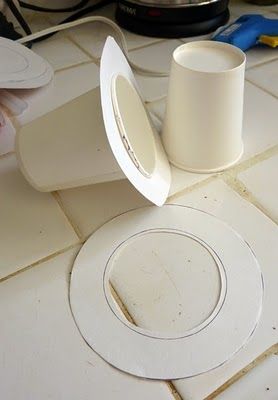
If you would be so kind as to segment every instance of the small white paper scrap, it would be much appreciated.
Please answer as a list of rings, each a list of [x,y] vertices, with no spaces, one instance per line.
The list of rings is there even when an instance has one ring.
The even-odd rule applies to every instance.
[[[14,89],[34,88],[43,86],[50,82],[53,76],[53,70],[47,61],[23,45],[14,41],[10,40],[6,38],[0,37],[0,57],[1,61],[0,66],[0,88],[7,89],[16,88]]]
[[[3,110],[0,109],[0,156],[8,153],[14,150],[15,137],[16,131],[11,121],[8,117]]]

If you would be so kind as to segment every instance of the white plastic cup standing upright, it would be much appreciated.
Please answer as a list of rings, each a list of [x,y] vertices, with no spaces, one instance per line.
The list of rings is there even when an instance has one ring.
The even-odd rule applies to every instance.
[[[188,171],[206,173],[221,171],[233,165],[240,159],[243,152],[242,127],[244,89],[245,55],[241,50],[231,45],[214,41],[199,41],[185,44],[177,48],[173,54],[169,84],[166,112],[163,125],[162,140],[169,159],[173,165]]]

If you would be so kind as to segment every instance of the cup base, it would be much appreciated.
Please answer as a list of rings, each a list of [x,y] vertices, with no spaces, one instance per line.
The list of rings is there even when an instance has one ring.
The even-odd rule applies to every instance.
[[[232,167],[233,166],[238,163],[238,162],[241,158],[243,154],[244,150],[243,145],[240,154],[233,161],[226,164],[222,166],[215,168],[202,169],[192,168],[188,166],[174,162],[168,155],[168,159],[171,164],[176,167],[180,169],[185,171],[194,173],[207,174],[217,172],[221,172]]]

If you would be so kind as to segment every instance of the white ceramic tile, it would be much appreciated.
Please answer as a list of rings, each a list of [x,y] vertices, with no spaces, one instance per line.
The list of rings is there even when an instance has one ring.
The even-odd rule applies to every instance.
[[[99,227],[112,218],[128,210],[150,204],[127,180],[122,180],[113,182],[93,185],[74,189],[70,189],[58,192],[61,198],[64,206],[68,214],[74,222],[83,237],[87,237],[89,235]]]
[[[130,58],[133,62],[142,67],[161,72],[169,72],[172,55],[173,51],[180,45],[184,42],[177,40],[167,40],[162,42],[156,43],[146,47],[136,50],[130,52]]]
[[[278,155],[277,155],[269,159],[259,163],[252,167],[246,170],[238,175],[239,180],[242,181],[247,188],[255,197],[272,218],[278,221],[278,187],[277,182],[278,160]]]
[[[52,25],[48,19],[44,15],[35,12],[31,18],[29,16],[30,20],[29,24],[30,26],[33,34],[34,33],[48,28]],[[24,13],[25,15],[25,10]]]
[[[74,44],[68,39],[63,37],[57,38],[54,37],[42,42],[33,45],[32,49],[38,54],[48,61],[52,66],[55,71],[64,68],[80,64],[87,61],[90,61],[90,58]]]
[[[99,59],[101,56],[103,47],[107,36],[113,36],[120,45],[119,37],[112,27],[103,23],[99,22],[92,22],[70,29],[68,32],[68,34],[75,42],[95,59]]]
[[[101,56],[102,50],[107,36],[113,36],[118,43],[121,44],[118,33],[111,27],[103,23],[99,22],[93,22],[77,27],[71,29],[68,34],[74,41],[94,58],[98,60]],[[124,30],[123,31],[127,42],[127,46],[129,50],[144,46],[144,45],[158,41],[158,39],[148,38],[131,33]]]
[[[132,209],[152,204],[147,200],[130,184],[128,180],[120,180],[112,182],[59,191],[59,193],[66,211],[83,237],[87,237],[100,226],[112,218],[122,213]],[[170,196],[181,191],[187,187],[206,179],[210,176],[206,174],[194,174],[172,167],[172,182],[169,194]]]
[[[265,8],[266,11],[270,11],[274,13],[278,14],[278,9],[277,4],[274,4]]]
[[[150,37],[133,33],[121,28],[125,36],[129,50],[131,50],[146,46],[147,45],[158,42],[162,40],[161,38]]]
[[[197,183],[205,180],[209,178],[212,174],[202,174],[187,172],[173,166],[171,166],[172,180],[170,189],[169,196],[171,196]]]
[[[246,52],[246,66],[247,70],[250,68],[272,60],[277,58],[277,49],[273,48],[263,45],[257,45]]]
[[[245,98],[244,115],[243,128],[244,154],[242,160],[244,160],[256,155],[277,144],[277,129],[278,121],[277,108],[278,104],[277,100],[267,93],[248,82],[245,82]]]
[[[231,377],[257,357],[273,344],[278,341],[278,320],[276,306],[278,299],[276,284],[278,277],[278,271],[276,267],[278,254],[277,249],[278,243],[277,226],[256,208],[252,205],[244,200],[225,184],[221,180],[216,181],[175,200],[175,203],[187,205],[204,210],[212,214],[226,222],[236,230],[249,244],[255,253],[261,267],[264,277],[265,291],[263,307],[263,313],[259,324],[253,336],[246,346],[229,362],[213,371],[190,379],[180,380],[173,382],[184,399],[191,400],[199,400],[204,398],[213,392]]]
[[[187,37],[181,39],[184,43],[188,43],[196,41],[209,40],[211,39],[212,33],[210,33],[208,34],[195,36]]]
[[[278,397],[278,383],[277,379],[278,373],[278,355],[269,355],[267,359],[262,362],[253,369],[246,375],[227,389],[220,395],[216,397],[216,400],[235,400],[233,399],[242,400],[260,400],[264,399],[269,400],[276,400]]]
[[[274,96],[278,97],[278,57],[277,60],[273,61],[251,69],[246,71],[246,78],[250,81],[262,88],[273,94]]]
[[[26,21],[30,24],[32,20],[37,13],[32,10],[28,10],[28,9],[21,8],[21,12]]]
[[[69,281],[69,276],[77,249],[65,253],[0,284],[1,347],[0,352],[1,361],[0,366],[1,397],[6,400],[48,399],[55,400],[66,399],[70,400],[109,399],[117,400],[131,398],[135,400],[151,400],[155,399],[166,400],[174,399],[165,383],[139,379],[120,372],[105,362],[90,348],[86,344],[75,325],[71,312],[68,299]]]
[[[52,26],[54,26],[60,23],[70,16],[73,13],[71,12],[66,12],[64,13],[45,13],[46,16],[49,21],[51,22]]]
[[[33,90],[20,90],[14,91],[18,96],[22,98],[28,103],[29,107],[24,113],[17,118],[20,125],[23,125],[35,119],[36,118],[45,114],[86,92],[98,86],[99,82],[99,68],[93,63],[89,64],[86,64],[55,73],[53,81],[45,87]]]
[[[77,237],[57,202],[51,194],[40,193],[31,188],[20,173],[14,156],[10,155],[0,159],[0,222],[0,252],[1,256],[0,269],[0,279],[19,270],[37,261],[71,245],[78,241]]]
[[[161,78],[159,77],[149,77],[137,74],[135,75],[136,79],[140,88],[145,101],[150,102],[156,101],[162,97],[167,95],[168,87],[168,78],[166,77]]]

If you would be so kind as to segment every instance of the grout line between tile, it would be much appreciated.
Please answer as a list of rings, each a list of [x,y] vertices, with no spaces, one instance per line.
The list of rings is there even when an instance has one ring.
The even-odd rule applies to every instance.
[[[36,267],[42,264],[47,261],[51,260],[51,259],[64,253],[82,244],[82,242],[80,241],[73,244],[51,254],[33,263],[6,276],[2,278],[0,278],[0,284],[6,281],[7,280],[17,276],[18,275],[34,267]]]
[[[221,173],[216,174],[212,176],[210,176],[206,179],[196,183],[168,197],[167,202],[170,202],[181,196],[191,192],[206,185],[210,183],[217,178],[221,178],[225,181],[226,175],[228,181],[232,175],[236,179],[236,175],[265,160],[277,154],[278,154],[278,145],[273,147],[248,159],[228,170]]]
[[[138,325],[128,310],[126,305],[124,304],[116,290],[112,284],[110,280],[109,282],[110,290],[111,290],[111,294],[113,298],[119,307],[126,319],[131,323],[136,326],[138,326]],[[183,399],[177,390],[172,381],[160,381],[166,384],[172,395],[174,399],[175,400],[183,400]]]
[[[159,43],[167,42],[170,39],[163,39],[163,38],[155,42],[145,43],[147,44],[142,44],[142,46],[129,50],[129,53],[131,53],[140,49],[142,49],[147,48]]]
[[[216,174],[211,176],[204,180],[190,186],[178,192],[173,195],[168,197],[167,202],[168,204],[182,196],[192,192],[209,184],[217,179],[221,179],[238,194],[258,209],[272,221],[277,224],[278,222],[262,205],[256,198],[237,177],[238,174],[261,162],[270,158],[278,153],[278,145],[277,145],[245,161],[231,169],[222,173]]]
[[[70,33],[69,33],[64,36],[68,39],[85,54],[91,59],[94,63],[99,64],[99,58],[95,57],[90,53],[81,45],[72,37]]]
[[[245,78],[246,81],[253,85],[261,90],[262,90],[276,99],[278,98],[275,94],[272,93],[267,89],[261,86],[255,82],[251,80],[249,79],[251,78]]]
[[[64,214],[68,222],[74,231],[80,241],[83,241],[83,238],[81,233],[77,225],[76,225],[66,209],[60,196],[58,192],[56,191],[50,193],[52,194],[52,195],[58,204],[61,210]]]
[[[278,145],[274,145],[276,146],[271,147],[264,151],[258,154],[257,154],[252,157],[248,159],[243,161],[243,162],[236,165],[232,168],[222,173],[222,175],[234,173],[232,174],[238,174],[261,162],[266,160],[277,154],[278,154]]]
[[[212,175],[214,176],[209,176],[208,178],[198,182],[185,188],[180,191],[179,191],[172,195],[167,198],[167,203],[171,202],[171,201],[175,200],[181,196],[185,195],[195,190],[204,186],[205,186],[213,181],[219,176],[215,175]]]
[[[247,71],[249,71],[258,67],[260,67],[264,65],[272,62],[277,60],[278,58],[276,54],[273,58],[259,62],[255,64],[248,67],[247,65],[246,70]]]
[[[84,65],[92,64],[96,64],[91,58],[90,60],[81,62],[77,64],[73,64],[66,67],[63,67],[55,69],[55,73],[60,72],[66,71],[70,69],[77,68]]]
[[[104,222],[102,222],[97,225],[88,233],[83,236],[82,234],[81,238],[82,242],[86,242],[92,234],[98,230],[100,228],[107,222],[113,220],[115,218],[119,217],[121,215],[125,214],[125,213],[133,211],[141,207],[135,207],[128,210],[121,212],[120,213],[120,214],[115,215],[106,221]],[[126,180],[127,180],[127,178],[123,178]],[[104,182],[102,183],[106,183],[108,182]]]
[[[273,354],[278,355],[278,343],[272,346],[263,353],[249,364],[237,373],[231,378],[212,393],[203,400],[212,400],[216,398],[217,396],[223,392],[233,384],[240,379],[269,356]]]
[[[128,50],[129,53],[134,52],[132,51],[140,50],[147,47],[157,44],[167,41],[167,39],[163,39],[153,38],[156,39],[155,41],[139,45],[133,48]],[[129,41],[126,38],[127,42]]]
[[[269,59],[261,62],[261,63],[256,64],[246,68],[247,71],[249,71],[257,68],[262,66],[273,62],[277,60],[278,58],[278,56],[276,56],[272,59]]]
[[[183,399],[172,381],[165,381],[165,382],[169,389],[171,393],[175,400],[183,400]]]
[[[94,56],[90,53],[80,44],[72,37],[70,33],[64,36],[68,38],[68,39],[82,51],[91,59],[98,65],[99,65],[100,61],[100,57],[96,57]],[[128,51],[129,54],[133,52],[134,51],[140,50],[151,46],[160,43],[168,41],[165,39],[160,39],[153,42],[148,43],[146,44],[138,45],[138,47],[133,48],[129,50]],[[178,40],[182,43],[184,43],[180,40]]]
[[[266,215],[267,217],[275,223],[278,223],[278,220],[269,213],[261,204],[257,199],[247,188],[238,178],[232,175],[225,175],[223,178],[224,182],[240,195],[243,198],[253,205]]]

